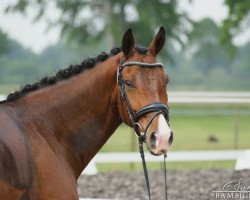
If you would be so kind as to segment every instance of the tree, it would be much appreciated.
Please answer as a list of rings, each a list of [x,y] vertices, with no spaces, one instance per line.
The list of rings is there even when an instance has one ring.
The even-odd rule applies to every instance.
[[[170,0],[172,1],[162,0],[147,1],[139,0],[120,0],[122,1],[108,0],[103,1],[99,0],[75,0],[71,1],[65,0],[53,0],[49,1],[45,0],[18,0],[15,4],[8,6],[6,10],[11,11],[25,13],[27,9],[33,7],[37,12],[36,20],[43,18],[46,18],[46,11],[53,4],[61,14],[51,25],[56,25],[60,26],[62,35],[72,41],[83,43],[83,42],[90,41],[105,40],[106,44],[109,48],[114,46],[114,44],[120,44],[121,34],[129,27],[133,27],[138,39],[137,42],[145,44],[145,40],[149,42],[154,34],[155,29],[162,25],[166,28],[168,36],[183,46],[183,35],[186,31],[186,24],[189,21],[185,13],[181,13],[177,9],[177,0]]]
[[[9,48],[9,43],[7,35],[0,30],[0,56],[8,52]]]
[[[223,44],[228,46],[228,51],[232,57],[233,56],[234,56],[236,52],[235,50],[236,50],[232,43],[232,39],[238,34],[244,30],[248,29],[250,24],[250,1],[246,0],[247,1],[241,0],[225,0],[225,4],[228,8],[228,16],[223,22],[221,29],[221,37],[220,37]]]
[[[249,59],[250,51],[250,42],[249,42],[244,45],[240,47],[238,47],[238,50],[233,63],[233,68],[235,69],[234,71],[237,76],[239,76],[236,78],[245,79],[249,82],[250,66],[249,68],[250,58]]]
[[[220,32],[220,30],[213,20],[207,18],[198,22],[194,22],[193,26],[193,30],[188,34],[189,41],[186,48],[186,54],[187,54],[192,57],[192,61],[194,65],[204,73],[204,75],[208,76],[213,68],[220,66],[225,66],[229,67],[228,59],[225,53],[225,51],[221,46],[219,42],[218,36]]]

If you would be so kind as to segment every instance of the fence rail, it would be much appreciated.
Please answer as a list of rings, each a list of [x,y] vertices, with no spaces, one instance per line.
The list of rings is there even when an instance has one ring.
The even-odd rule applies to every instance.
[[[236,160],[235,170],[250,169],[250,150],[208,150],[206,151],[181,151],[169,152],[168,155],[167,162],[177,162],[182,161],[180,162],[207,161]],[[111,152],[109,153],[98,153],[92,160],[84,171],[84,174],[92,175],[97,173],[96,164],[101,163],[132,163],[141,162],[140,156],[138,152]],[[162,156],[154,156],[146,152],[145,155],[147,162],[162,162],[163,159]]]
[[[172,103],[225,103],[244,104],[249,104],[250,102],[250,92],[170,92],[168,93],[169,97],[169,102]]]
[[[184,92],[168,92],[169,100],[170,103],[225,103],[244,104],[249,104],[250,102],[250,92],[188,92],[182,91]],[[6,95],[0,95],[0,100],[4,100],[6,97]]]
[[[168,155],[167,161],[169,162],[186,161],[200,161],[221,160],[235,160],[237,159],[244,154],[246,150],[208,150],[206,151],[177,151],[169,152]],[[137,162],[141,162],[141,160],[140,156],[138,152],[114,152],[110,153],[99,153],[92,159],[96,163],[122,163]],[[149,153],[145,153],[146,160],[149,162],[161,162],[163,157],[159,156],[154,156]]]

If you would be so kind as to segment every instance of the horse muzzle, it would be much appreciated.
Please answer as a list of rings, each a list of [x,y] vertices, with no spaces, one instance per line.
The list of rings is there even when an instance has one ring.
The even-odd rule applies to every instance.
[[[170,127],[168,122],[163,115],[164,114],[159,114],[156,123],[157,124],[156,128],[150,127],[148,127],[147,131],[144,136],[144,139],[151,154],[156,155],[160,155],[165,154],[168,152],[169,148],[173,141],[173,133]]]

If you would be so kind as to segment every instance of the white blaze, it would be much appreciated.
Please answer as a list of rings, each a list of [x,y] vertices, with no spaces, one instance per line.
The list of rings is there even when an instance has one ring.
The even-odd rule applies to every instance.
[[[169,139],[171,135],[171,130],[163,114],[160,114],[158,120],[158,129],[157,133],[160,135],[164,136]]]
[[[169,144],[169,139],[171,135],[171,130],[163,114],[160,114],[158,120],[158,126],[156,134],[155,133],[156,139],[156,149],[167,149],[168,145],[169,146],[168,142]]]

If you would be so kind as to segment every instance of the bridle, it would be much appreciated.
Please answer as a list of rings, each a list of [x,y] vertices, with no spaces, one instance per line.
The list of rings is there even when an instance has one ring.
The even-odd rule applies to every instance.
[[[120,91],[120,98],[122,102],[125,102],[126,109],[130,120],[132,124],[136,134],[138,137],[139,146],[139,150],[142,160],[143,167],[146,183],[148,194],[149,200],[151,200],[151,195],[148,175],[147,168],[145,160],[143,145],[143,142],[145,142],[147,131],[149,127],[157,115],[162,114],[163,114],[168,124],[169,122],[169,109],[167,106],[160,102],[155,102],[150,104],[143,107],[139,110],[135,112],[132,108],[125,92],[125,83],[123,79],[121,74],[122,70],[126,67],[132,66],[136,66],[149,68],[158,67],[163,67],[163,64],[159,63],[155,63],[133,62],[127,62],[121,61],[117,69],[117,81]],[[151,118],[146,126],[144,130],[138,121],[143,115],[144,115],[149,113],[155,113]],[[165,192],[166,200],[167,200],[167,186],[166,175],[167,177],[166,170],[166,154],[164,154],[164,165],[165,187]]]
[[[121,62],[117,69],[117,82],[120,89],[120,92],[121,100],[124,101],[126,106],[127,112],[133,126],[138,137],[143,137],[144,140],[145,136],[146,135],[140,135],[142,134],[139,130],[143,131],[141,126],[138,122],[139,119],[144,115],[149,113],[156,112],[150,120],[148,124],[145,129],[144,133],[146,134],[148,128],[153,121],[156,116],[162,113],[169,124],[169,110],[167,106],[160,102],[155,102],[145,106],[140,109],[139,111],[135,112],[134,111],[131,106],[125,92],[125,84],[121,74],[122,70],[126,67],[133,66],[137,66],[149,68],[158,67],[162,67],[164,66],[160,63],[153,63],[133,62]]]

